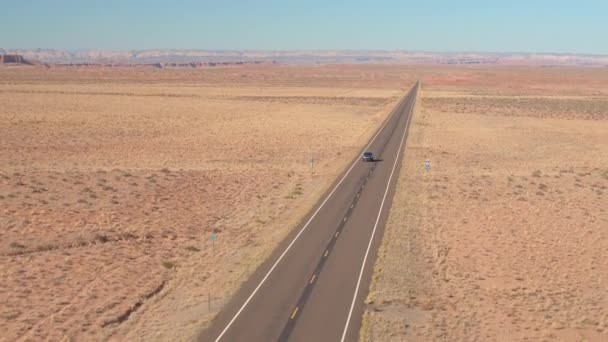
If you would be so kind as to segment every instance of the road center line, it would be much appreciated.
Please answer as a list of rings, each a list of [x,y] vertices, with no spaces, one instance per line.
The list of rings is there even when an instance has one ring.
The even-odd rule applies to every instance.
[[[299,307],[296,307],[291,316],[292,321],[295,317],[299,309]]]
[[[296,322],[301,313],[297,318],[288,320],[278,339],[279,342],[284,342],[288,341],[290,335],[295,328]],[[300,308],[300,311],[304,310],[309,297],[312,293],[314,285],[309,282],[298,299],[296,307]],[[345,223],[345,220],[340,223],[335,233],[335,238],[330,241],[326,250],[330,251],[335,247],[337,239],[343,228]],[[317,265],[313,275],[317,274],[320,275],[328,258],[326,256],[327,252]],[[402,116],[405,115],[406,111],[401,111],[401,115],[398,122],[396,123],[391,132],[391,137],[395,132],[395,128],[399,126]],[[382,154],[386,145],[385,143],[382,148]],[[353,205],[357,203],[357,199],[354,199]],[[366,178],[363,183],[364,184],[369,180]],[[396,154],[399,155],[399,150]],[[410,118],[406,118],[407,121]],[[347,211],[350,213],[350,209]]]
[[[379,222],[385,202],[396,167],[401,155],[403,146],[407,133],[413,112],[414,105],[416,101],[416,97],[414,97],[414,101],[411,105],[410,110],[410,114],[406,123],[400,144],[391,173],[389,177],[383,197],[369,242],[366,251],[361,267],[353,298],[347,319],[344,328],[341,340],[341,342],[345,341],[346,336],[354,308],[356,300],[358,294],[366,263]],[[416,85],[416,96],[417,94],[418,86],[418,82]]]

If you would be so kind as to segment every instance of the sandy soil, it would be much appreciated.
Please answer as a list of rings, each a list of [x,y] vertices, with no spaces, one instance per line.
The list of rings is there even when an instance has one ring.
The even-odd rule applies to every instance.
[[[457,71],[423,78],[421,96],[411,130],[397,191],[375,270],[361,333],[362,341],[603,341],[608,339],[608,160],[608,76],[606,70],[560,72],[540,69],[522,70],[496,70],[492,81],[488,70]],[[429,173],[424,171],[424,159],[430,159],[432,167]]]
[[[383,65],[329,66],[255,66],[238,68],[181,70],[87,68],[83,69],[0,68],[0,276],[0,326],[4,327],[0,340],[189,340],[209,322],[225,301],[311,207],[416,78],[423,78],[423,110],[416,119],[403,172],[413,175],[408,183],[403,176],[395,203],[403,210],[393,212],[388,234],[392,234],[394,245],[384,245],[375,294],[389,294],[374,300],[374,336],[391,324],[385,335],[402,340],[403,317],[416,318],[423,328],[410,330],[425,336],[469,337],[504,332],[490,323],[513,311],[506,322],[533,314],[526,324],[514,323],[527,336],[560,336],[572,333],[573,324],[591,339],[606,333],[605,290],[606,248],[606,214],[599,202],[606,193],[605,103],[608,90],[606,69],[420,67]],[[500,287],[523,265],[528,265],[537,283],[519,280],[520,294]],[[433,163],[433,175],[425,181],[419,164],[429,156]],[[452,298],[463,291],[480,294],[458,301]],[[438,310],[448,304],[458,306],[458,313]],[[313,177],[308,166],[312,150],[316,163]],[[403,271],[403,258],[418,266]],[[399,222],[425,222],[399,229]],[[518,99],[543,98],[542,104]],[[483,222],[493,229],[483,231],[477,221]],[[402,255],[406,242],[413,253]],[[470,309],[484,306],[491,314]],[[404,289],[414,292],[414,299],[404,295]],[[495,108],[494,98],[506,99]],[[587,109],[578,112],[582,100]],[[567,321],[584,310],[583,316]],[[403,302],[412,310],[403,311]]]
[[[206,70],[140,70],[136,69],[74,70],[27,68],[0,69],[0,274],[0,324],[3,328],[0,341],[77,340],[189,340],[203,328],[235,290],[303,216],[381,122],[414,79],[411,73],[388,77],[390,68],[269,66]],[[310,168],[311,151],[315,159],[314,176]]]

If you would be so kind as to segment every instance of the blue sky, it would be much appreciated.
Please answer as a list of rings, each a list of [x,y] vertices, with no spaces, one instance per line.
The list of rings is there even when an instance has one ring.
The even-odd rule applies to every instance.
[[[320,1],[316,0],[300,1],[229,0],[201,1],[114,1],[93,1],[37,0],[21,1],[1,0],[0,21],[0,48],[108,49],[121,50],[160,48],[226,49],[387,49],[437,51],[546,52],[608,54],[608,0],[553,1],[538,0],[484,1],[475,0],[357,1]]]

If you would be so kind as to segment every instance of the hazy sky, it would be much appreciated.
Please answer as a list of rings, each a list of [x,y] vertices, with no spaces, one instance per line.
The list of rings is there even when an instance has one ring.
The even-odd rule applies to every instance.
[[[389,49],[445,51],[562,52],[608,54],[608,0],[549,1],[541,0],[503,0],[495,2],[488,0],[343,1],[318,0],[296,1],[232,0],[194,1],[122,1],[2,0],[0,12],[0,48],[114,49],[121,50],[159,48],[230,49]]]

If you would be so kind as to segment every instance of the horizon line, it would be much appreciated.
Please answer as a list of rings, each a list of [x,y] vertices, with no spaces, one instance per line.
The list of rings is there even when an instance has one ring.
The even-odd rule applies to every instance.
[[[8,51],[13,50],[23,50],[61,51],[70,53],[74,53],[86,51],[126,52],[135,52],[156,51],[160,50],[165,51],[197,51],[220,52],[302,52],[306,51],[321,52],[330,52],[334,51],[341,52],[397,52],[420,53],[433,53],[446,54],[450,53],[489,54],[513,54],[536,55],[553,55],[576,56],[597,56],[608,57],[608,54],[581,52],[553,52],[547,51],[541,52],[519,51],[494,51],[472,50],[437,50],[381,49],[288,49],[232,49],[196,48],[167,48],[117,49],[91,48],[79,48],[75,49],[63,48],[43,48],[39,47],[25,48],[0,47],[0,50]]]

